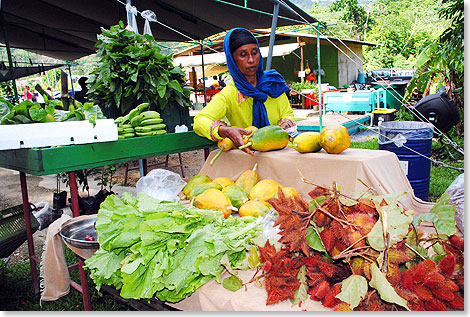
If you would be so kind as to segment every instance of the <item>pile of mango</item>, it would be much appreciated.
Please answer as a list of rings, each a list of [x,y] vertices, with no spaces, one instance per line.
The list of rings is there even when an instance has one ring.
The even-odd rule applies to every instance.
[[[165,125],[158,112],[149,110],[143,111],[150,106],[148,103],[143,103],[130,111],[126,116],[119,117],[114,120],[118,127],[118,139],[123,139],[132,138],[138,136],[148,136],[166,134]]]
[[[183,189],[183,193],[187,199],[191,200],[193,205],[198,208],[207,209],[219,210],[223,212],[225,219],[232,214],[238,212],[239,216],[250,216],[257,217],[262,216],[273,207],[265,200],[278,197],[278,190],[280,186],[286,197],[300,196],[298,192],[294,187],[284,187],[276,181],[272,179],[266,179],[260,180],[259,174],[256,172],[257,164],[252,169],[244,171],[235,181],[226,177],[218,177],[212,180],[209,176],[202,174],[198,174],[191,178]]]

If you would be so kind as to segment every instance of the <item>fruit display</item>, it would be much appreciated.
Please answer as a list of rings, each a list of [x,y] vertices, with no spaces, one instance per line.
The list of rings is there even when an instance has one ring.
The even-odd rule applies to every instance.
[[[329,126],[326,126],[321,130],[320,135],[320,145],[327,153],[332,154],[338,154],[349,148],[350,144],[350,137],[347,128],[343,126],[339,125],[333,125]]]
[[[248,142],[244,145],[238,148],[241,149],[249,147],[250,149],[263,152],[282,149],[286,147],[289,142],[289,137],[288,133],[279,126],[275,125],[271,125],[255,130],[248,138]]]
[[[224,217],[228,217],[232,213],[237,212],[240,217],[248,216],[257,217],[263,216],[272,206],[265,201],[274,197],[278,197],[278,189],[285,190],[288,197],[300,197],[298,191],[291,187],[284,187],[273,179],[266,179],[260,180],[259,174],[256,171],[258,165],[256,163],[253,168],[245,171],[234,181],[229,178],[221,176],[212,180],[209,176],[202,174],[198,174],[191,178],[183,189],[183,193],[186,199],[191,200],[192,204],[198,208],[207,209],[219,210],[224,213]]]
[[[125,116],[116,118],[115,122],[118,126],[118,139],[126,139],[138,136],[148,136],[166,134],[166,126],[161,118],[159,113],[151,110],[143,111],[151,105],[148,103],[142,103],[131,111]]]

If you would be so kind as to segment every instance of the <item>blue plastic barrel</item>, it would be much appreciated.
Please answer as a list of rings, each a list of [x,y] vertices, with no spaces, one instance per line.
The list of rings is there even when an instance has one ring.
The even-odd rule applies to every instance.
[[[397,156],[414,191],[415,196],[425,201],[428,201],[431,161],[425,157],[431,157],[431,153],[433,130],[432,124],[414,121],[390,121],[388,122],[382,122],[379,127],[379,149],[394,152]],[[403,145],[400,144],[400,138]],[[399,142],[391,141],[394,140]]]
[[[358,76],[357,81],[361,84],[365,84],[365,74],[363,73],[359,73]]]

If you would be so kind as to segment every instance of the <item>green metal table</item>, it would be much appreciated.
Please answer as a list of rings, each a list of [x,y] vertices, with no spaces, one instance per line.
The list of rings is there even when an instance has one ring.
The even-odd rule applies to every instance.
[[[75,171],[140,159],[144,159],[144,173],[146,173],[146,157],[159,156],[196,150],[204,148],[204,160],[209,154],[209,148],[216,146],[216,142],[197,136],[193,131],[155,136],[139,137],[111,142],[40,148],[6,150],[0,151],[0,167],[19,171],[28,246],[33,287],[36,293],[39,292],[39,282],[36,264],[40,264],[40,260],[35,254],[31,227],[30,208],[27,189],[26,173],[39,176],[67,172],[69,178],[72,213],[74,218],[79,216],[78,193]],[[80,284],[71,281],[71,286],[82,293],[85,310],[91,310],[89,291],[85,272],[83,268],[84,260],[78,256],[78,267],[80,271]]]

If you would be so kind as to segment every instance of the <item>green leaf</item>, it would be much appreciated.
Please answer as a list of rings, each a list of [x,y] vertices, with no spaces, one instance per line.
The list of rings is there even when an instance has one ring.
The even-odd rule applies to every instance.
[[[390,237],[389,246],[390,247],[403,239],[408,233],[409,226],[413,220],[414,210],[405,210],[396,203],[400,200],[401,195],[386,195],[384,196],[377,196],[373,198],[375,205],[380,216],[379,220],[375,224],[367,236],[368,243],[373,248],[378,251],[384,250],[385,246],[384,233],[383,229],[385,228]],[[387,201],[388,205],[380,206],[382,199]]]
[[[32,120],[38,122],[42,120],[46,117],[47,113],[45,109],[39,108],[40,109],[31,107],[29,111],[30,116]]]
[[[311,226],[309,226],[306,231],[306,240],[307,240],[310,247],[315,250],[321,252],[326,252],[326,250],[321,239],[318,234],[316,229],[315,229]]]
[[[290,300],[293,306],[297,305],[302,302],[308,299],[308,287],[306,273],[306,266],[302,266],[297,275],[297,279],[299,280],[300,284],[299,288],[294,292],[294,296],[295,297]]]
[[[243,283],[242,282],[237,276],[233,275],[232,275],[228,278],[226,278],[224,279],[222,284],[225,289],[235,292],[237,291],[243,287]]]
[[[349,304],[352,310],[353,309],[358,306],[360,302],[366,295],[368,290],[368,286],[366,278],[360,275],[351,275],[346,279],[342,281],[341,291],[336,297],[341,300]]]
[[[253,244],[250,249],[250,252],[248,258],[248,263],[250,268],[254,268],[258,266],[260,263],[259,255],[255,246]]]
[[[383,273],[379,269],[375,263],[372,263],[370,267],[371,269],[371,274],[372,278],[369,284],[372,287],[377,290],[380,296],[384,301],[397,304],[409,310],[407,305],[407,301],[398,295],[394,289],[388,281]]]
[[[450,197],[449,193],[445,192],[438,200],[435,204],[433,208],[427,213],[417,215],[413,221],[414,225],[419,225],[423,221],[428,221],[434,223],[437,230],[440,234],[450,235],[455,234],[457,230],[456,226],[455,215],[455,205],[451,205],[449,201]]]
[[[309,206],[309,211],[313,212],[316,208],[322,204],[327,199],[326,196],[319,196],[314,199],[310,201]]]
[[[180,84],[177,80],[174,79],[170,81],[168,85],[173,89],[181,93],[183,92],[183,90]]]

